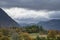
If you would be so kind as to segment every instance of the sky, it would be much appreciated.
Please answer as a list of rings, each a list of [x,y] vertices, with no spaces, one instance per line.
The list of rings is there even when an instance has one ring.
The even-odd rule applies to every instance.
[[[20,23],[38,23],[40,21],[45,21],[53,19],[60,19],[60,0],[0,0],[0,8],[2,8],[9,16],[15,20]]]

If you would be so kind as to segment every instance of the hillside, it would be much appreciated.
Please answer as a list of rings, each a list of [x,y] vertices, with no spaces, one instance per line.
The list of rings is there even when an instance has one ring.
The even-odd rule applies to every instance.
[[[0,8],[0,27],[10,27],[14,26],[18,26],[20,25],[16,22],[9,16],[8,15],[6,12],[3,12],[5,11]]]

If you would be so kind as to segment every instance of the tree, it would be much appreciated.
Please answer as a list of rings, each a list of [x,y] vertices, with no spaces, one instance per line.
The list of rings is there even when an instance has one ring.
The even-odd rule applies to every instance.
[[[39,31],[39,26],[35,25],[33,25],[25,27],[26,31],[26,32],[31,33],[38,33]]]
[[[44,31],[43,27],[41,26],[39,27],[40,31]]]

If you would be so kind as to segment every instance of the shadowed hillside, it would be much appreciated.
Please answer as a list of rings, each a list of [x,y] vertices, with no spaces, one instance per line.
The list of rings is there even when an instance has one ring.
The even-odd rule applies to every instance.
[[[15,27],[20,25],[12,19],[12,18],[8,16],[6,12],[4,12],[0,7],[0,27],[10,27],[15,26]]]

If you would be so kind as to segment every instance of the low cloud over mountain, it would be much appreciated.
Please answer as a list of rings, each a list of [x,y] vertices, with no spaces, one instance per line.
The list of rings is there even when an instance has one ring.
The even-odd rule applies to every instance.
[[[33,23],[37,22],[36,23],[40,21],[45,21],[53,19],[60,19],[60,11],[53,11],[43,10],[35,11],[37,10],[32,10],[21,8],[20,8],[14,7],[16,8],[12,8],[6,9],[8,8],[3,8],[7,13],[8,15],[18,22],[22,23],[23,22],[27,23],[25,22],[30,23],[32,22]]]

